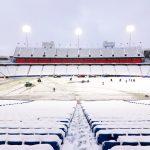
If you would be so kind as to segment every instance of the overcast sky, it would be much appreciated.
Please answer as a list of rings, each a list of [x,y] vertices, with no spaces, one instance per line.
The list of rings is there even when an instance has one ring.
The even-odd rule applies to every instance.
[[[127,43],[129,39],[129,35],[126,32],[126,27],[129,23],[135,25],[136,29],[132,36],[133,42],[137,43],[142,41],[144,47],[150,47],[150,0],[0,0],[0,55],[13,55],[14,50],[18,43],[25,43],[25,36],[21,29],[24,24],[29,24],[32,28],[32,32],[29,36],[30,45],[40,45],[42,41],[49,41],[54,40],[57,46],[61,42],[62,47],[66,47],[70,45],[70,43],[74,46],[76,42],[76,36],[74,35],[74,31],[76,27],[81,27],[83,30],[83,34],[81,37],[81,45],[89,47],[101,47],[104,40],[115,41],[119,46],[119,43]]]

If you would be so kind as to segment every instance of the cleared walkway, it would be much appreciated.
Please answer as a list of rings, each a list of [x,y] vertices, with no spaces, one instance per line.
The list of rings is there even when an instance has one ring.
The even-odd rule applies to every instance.
[[[96,139],[95,139],[88,123],[83,112],[80,104],[77,104],[75,113],[69,130],[68,135],[65,141],[62,149],[65,150],[95,150],[99,150],[100,148],[101,147],[96,144]]]

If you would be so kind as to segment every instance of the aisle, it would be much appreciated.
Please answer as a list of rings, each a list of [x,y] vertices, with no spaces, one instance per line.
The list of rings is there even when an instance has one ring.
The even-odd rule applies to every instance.
[[[84,115],[81,107],[80,104],[77,104],[76,110],[70,127],[69,129],[68,136],[67,136],[63,146],[62,149],[63,150],[92,150],[90,149],[96,150],[100,150],[100,145],[99,147],[96,143],[96,141],[91,131],[88,123]]]

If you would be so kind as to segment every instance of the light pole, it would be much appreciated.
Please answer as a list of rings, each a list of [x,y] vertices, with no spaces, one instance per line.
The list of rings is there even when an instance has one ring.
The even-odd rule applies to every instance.
[[[77,34],[78,42],[78,50],[80,47],[80,37],[82,34],[83,33],[81,28],[76,28],[75,31],[76,36]]]
[[[22,31],[26,34],[26,45],[28,49],[29,44],[28,39],[28,35],[31,31],[31,27],[29,25],[25,25],[22,27]]]
[[[129,46],[130,48],[132,46],[131,42],[132,44],[132,34],[135,30],[135,26],[133,25],[129,25],[126,27],[126,31],[130,34],[129,37]]]

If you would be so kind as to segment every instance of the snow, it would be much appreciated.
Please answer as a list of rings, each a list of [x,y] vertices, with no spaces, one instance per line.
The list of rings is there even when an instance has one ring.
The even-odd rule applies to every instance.
[[[146,95],[150,95],[150,80],[149,78],[102,78],[104,77],[91,78],[85,77],[87,78],[81,78],[73,77],[71,82],[69,77],[56,78],[48,77],[44,77],[46,78],[42,78],[42,82],[40,83],[37,82],[37,78],[16,78],[9,81],[9,80],[0,84],[0,99],[4,99],[8,100],[12,99],[25,100],[62,100],[64,101],[69,100],[67,101],[74,100],[90,100],[88,101],[95,100],[123,100],[121,99],[128,100],[139,100],[150,99],[144,96]],[[31,82],[35,85],[31,88],[27,88],[23,85],[27,82]],[[84,80],[84,81],[88,81],[90,82],[80,83]],[[55,92],[54,93],[53,88],[56,88]]]
[[[110,149],[112,150],[149,150],[150,148],[150,146],[116,146],[112,148]]]
[[[24,145],[18,145],[20,146],[16,145],[0,145],[0,149],[3,150],[53,150],[52,146],[45,144],[39,145],[41,144],[37,145],[30,146]]]
[[[69,77],[56,78],[48,77],[43,77],[41,83],[37,83],[37,78],[23,78],[7,79],[0,82],[0,108],[0,135],[1,133],[0,140],[6,141],[11,140],[24,142],[25,141],[33,142],[36,141],[49,141],[49,139],[58,142],[62,150],[101,150],[103,145],[97,145],[97,139],[100,134],[110,133],[111,134],[117,133],[126,134],[126,137],[119,137],[118,141],[149,141],[149,137],[144,137],[140,134],[146,134],[150,133],[150,127],[149,117],[150,111],[149,107],[150,103],[149,97],[150,93],[150,78],[123,78],[118,77],[114,78],[106,78],[102,77],[92,78],[87,77],[83,78],[72,77],[72,81]],[[28,81],[32,82],[35,85],[31,88],[24,87],[24,83]],[[139,134],[141,136],[127,138],[129,133],[132,134]],[[95,131],[99,128],[105,128],[105,130]],[[28,150],[28,147],[20,146],[23,149]],[[46,150],[49,147],[44,147],[40,149]],[[62,135],[63,139],[61,139],[57,134]],[[55,86],[56,92],[52,91]],[[131,147],[124,147],[128,150]],[[143,148],[137,146],[139,150]],[[86,81],[83,84],[82,81]],[[96,132],[96,138],[94,135]]]
[[[95,150],[99,150],[100,147],[96,144],[96,141],[91,131],[90,126],[89,126],[84,114],[83,113],[83,112],[80,105],[78,104],[76,108],[76,109],[71,125],[69,129],[68,135],[64,143],[62,150],[91,150],[91,149]]]

